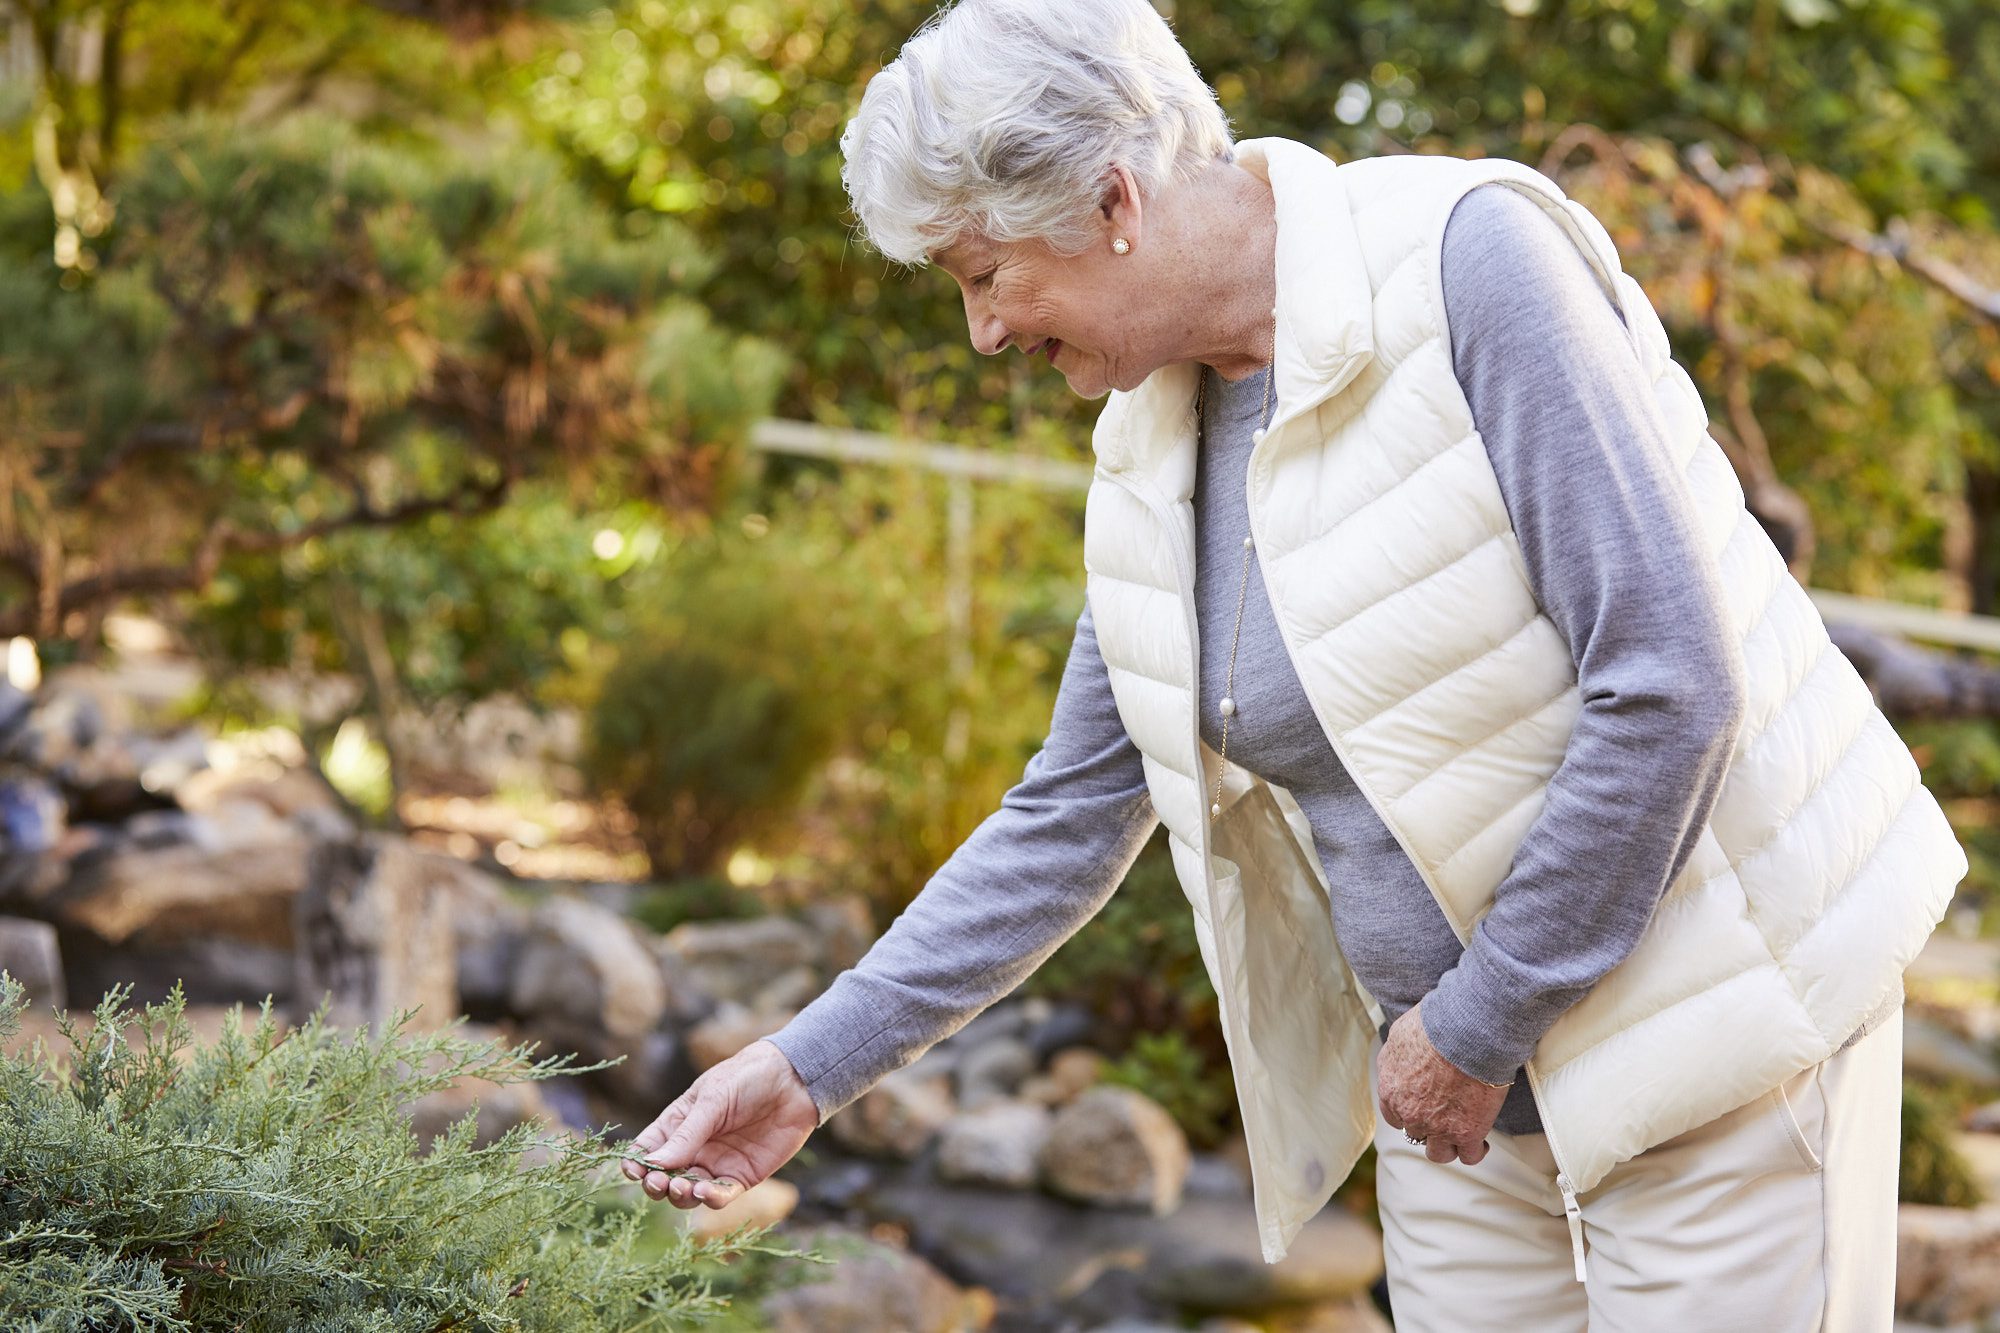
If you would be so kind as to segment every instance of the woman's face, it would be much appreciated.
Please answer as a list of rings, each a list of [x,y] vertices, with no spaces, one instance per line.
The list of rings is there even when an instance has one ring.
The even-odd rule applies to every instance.
[[[969,234],[931,257],[960,284],[972,344],[983,354],[994,355],[1011,345],[1030,355],[1043,357],[1064,374],[1072,390],[1085,398],[1098,398],[1113,389],[1132,390],[1167,359],[1152,343],[1136,314],[1151,305],[1132,287],[1137,255],[1117,256],[1106,243],[1074,256],[1059,255],[1039,241],[1001,242]]]

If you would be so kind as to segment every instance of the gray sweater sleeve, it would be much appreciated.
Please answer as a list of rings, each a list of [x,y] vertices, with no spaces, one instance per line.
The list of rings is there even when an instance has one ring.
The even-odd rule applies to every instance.
[[[1726,630],[1718,568],[1699,542],[1691,503],[1670,455],[1663,416],[1617,311],[1579,251],[1539,206],[1506,185],[1485,184],[1467,193],[1449,220],[1442,263],[1455,370],[1486,443],[1537,598],[1566,639],[1576,662],[1583,706],[1545,802],[1464,953],[1419,1007],[1425,1031],[1441,1055],[1468,1074],[1493,1082],[1512,1078],[1550,1025],[1635,947],[1666,887],[1678,876],[1712,810],[1742,718],[1745,690],[1740,647]]]
[[[1101,908],[1116,890],[1157,824],[1140,757],[1118,716],[1087,605],[1079,619],[1056,699],[1048,737],[999,805],[958,848],[858,963],[768,1039],[787,1056],[825,1120],[1018,986]]]

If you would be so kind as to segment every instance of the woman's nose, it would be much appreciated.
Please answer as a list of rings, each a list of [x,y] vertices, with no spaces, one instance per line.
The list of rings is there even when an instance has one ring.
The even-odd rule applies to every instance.
[[[993,315],[989,309],[985,309],[968,302],[966,309],[970,338],[976,350],[985,355],[997,355],[1009,342],[1010,332],[1005,323]]]

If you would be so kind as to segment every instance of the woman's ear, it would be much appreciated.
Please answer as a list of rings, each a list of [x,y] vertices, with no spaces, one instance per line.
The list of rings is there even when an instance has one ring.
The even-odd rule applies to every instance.
[[[1105,234],[1104,243],[1109,247],[1122,238],[1129,249],[1117,251],[1122,254],[1141,245],[1143,226],[1143,209],[1136,180],[1128,167],[1115,164],[1105,176],[1105,190],[1101,201],[1100,210]]]

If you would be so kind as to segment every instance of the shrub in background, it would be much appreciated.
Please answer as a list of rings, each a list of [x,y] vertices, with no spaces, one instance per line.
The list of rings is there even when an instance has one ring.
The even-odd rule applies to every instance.
[[[678,1230],[661,1254],[639,1207],[605,1207],[606,1168],[618,1156],[524,1124],[484,1148],[474,1146],[475,1116],[469,1113],[423,1151],[399,1107],[468,1075],[504,1084],[575,1072],[565,1057],[532,1062],[529,1048],[473,1042],[451,1031],[407,1035],[401,1018],[379,1037],[330,1029],[321,1016],[281,1033],[268,1004],[246,1034],[236,1008],[215,1044],[196,1047],[178,988],[166,1002],[131,1011],[123,989],[104,997],[88,1032],[60,1019],[68,1053],[62,1060],[40,1043],[0,1068],[0,1328],[47,1330],[142,1328],[174,1330],[600,1330],[675,1327],[726,1308],[695,1266],[739,1251],[786,1254],[745,1231],[699,1244]],[[17,1031],[25,1002],[19,984],[0,976],[0,1038]]]
[[[1902,1201],[1960,1207],[1974,1207],[1983,1201],[1983,1191],[1968,1164],[1952,1145],[1951,1136],[1957,1120],[1952,1098],[1905,1078],[1902,1093],[1899,1197]]]
[[[808,779],[835,747],[845,716],[841,694],[814,677],[820,628],[814,571],[769,558],[766,548],[745,542],[693,542],[663,570],[644,601],[650,610],[621,637],[594,691],[580,765],[595,791],[620,798],[631,812],[655,874],[668,878],[715,872],[737,846],[772,828],[791,812]]]

